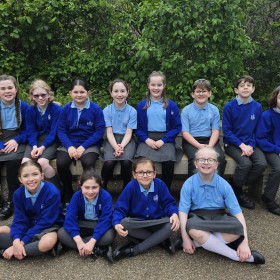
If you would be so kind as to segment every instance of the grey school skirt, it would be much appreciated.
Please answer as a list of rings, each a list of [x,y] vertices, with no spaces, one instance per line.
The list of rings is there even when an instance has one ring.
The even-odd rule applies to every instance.
[[[183,152],[181,148],[177,147],[172,143],[165,143],[160,149],[156,150],[153,149],[149,147],[146,143],[143,142],[138,145],[137,150],[135,156],[135,158],[142,157],[146,157],[156,162],[173,161],[180,161],[183,155]],[[162,139],[166,132],[149,132],[147,136],[155,141]]]
[[[11,152],[7,154],[0,154],[0,161],[19,160],[20,160],[24,157],[23,156],[26,146],[26,144],[19,144],[16,152]],[[5,143],[12,139],[17,135],[19,134],[19,130],[2,130],[2,134],[3,133],[0,139],[3,143]]]
[[[33,236],[35,237],[32,238],[32,242],[39,240],[46,234],[52,232],[57,232],[60,227],[61,226],[59,226],[55,224],[51,227],[46,229],[39,233]]]
[[[104,157],[104,161],[113,160],[113,161],[117,160],[128,160],[133,161],[134,155],[135,157],[136,148],[136,144],[134,139],[132,135],[132,137],[130,141],[126,146],[124,150],[124,153],[119,157],[115,157],[113,154],[115,151],[107,139],[105,140],[103,145]],[[114,134],[116,141],[119,145],[121,143],[124,137],[124,135],[116,134]]]
[[[50,160],[56,158],[57,152],[57,146],[58,146],[56,142],[53,143],[53,144],[47,147],[39,158],[44,158]],[[23,157],[26,158],[33,159],[31,156],[32,147],[28,145],[27,144],[24,155]],[[40,136],[38,140],[38,147],[40,147],[43,143],[47,135],[43,134],[45,135]]]
[[[186,228],[187,232],[193,229],[211,232],[216,232],[232,234],[243,236],[244,234],[243,226],[236,217],[232,216],[228,214],[223,210],[206,210],[200,209],[202,210],[196,210],[188,214],[188,218]]]
[[[160,219],[142,220],[135,218],[131,218],[127,217],[122,220],[121,223],[124,228],[128,230],[144,228],[157,225],[163,224],[170,223],[170,218],[166,217],[160,218]]]

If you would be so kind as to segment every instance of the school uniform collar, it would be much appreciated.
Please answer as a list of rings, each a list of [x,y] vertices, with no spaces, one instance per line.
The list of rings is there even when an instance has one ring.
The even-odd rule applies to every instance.
[[[120,111],[124,111],[127,106],[127,101],[125,101],[125,105],[120,109],[116,106],[114,100],[113,103],[112,103],[115,109],[115,110]]]
[[[278,108],[272,108],[273,110],[274,111],[279,114],[280,114],[280,109]]]
[[[44,182],[42,181],[41,180],[38,191],[34,194],[32,194],[28,191],[26,187],[25,188],[25,197],[27,198],[31,198],[32,200],[32,198],[36,199],[39,195],[44,185]]]
[[[6,105],[0,100],[1,109],[11,109],[15,108],[15,99],[11,105]]]
[[[215,173],[211,181],[211,182],[206,184],[202,179],[199,173],[197,173],[198,177],[197,175],[198,182],[197,182],[199,187],[209,186],[214,187],[217,185],[215,183],[217,174]]]
[[[37,105],[38,106],[36,106],[41,116],[45,116],[44,115],[46,111],[47,107],[43,110]]]
[[[252,97],[249,98],[247,103],[243,103],[239,97],[238,96],[237,94],[236,98],[236,102],[237,100],[238,105],[242,105],[250,103],[254,100]]]
[[[204,105],[206,106],[201,107],[197,106],[194,100],[193,102],[194,108],[197,110],[206,110],[207,105],[208,107],[208,102]]]
[[[91,202],[87,200],[85,196],[83,196],[85,204],[86,205],[91,205],[95,206],[97,203],[97,202],[99,195],[97,195],[95,199],[92,201]]]
[[[154,181],[152,181],[149,189],[147,190],[139,183],[138,182],[140,189],[140,191],[146,195],[151,192],[154,192]]]
[[[84,109],[89,109],[90,107],[90,100],[88,97],[87,100],[83,108],[81,109],[77,107],[74,101],[71,102],[71,108],[77,109],[81,111]]]
[[[157,101],[154,101],[151,97],[150,99],[151,105],[152,103],[157,104],[163,104],[163,98],[161,98]]]

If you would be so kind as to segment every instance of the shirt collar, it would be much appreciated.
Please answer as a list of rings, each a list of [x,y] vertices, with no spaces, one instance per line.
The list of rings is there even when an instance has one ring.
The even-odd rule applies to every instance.
[[[12,101],[14,102],[10,105],[5,105],[0,99],[1,109],[3,109],[14,108],[15,106],[15,101]]]
[[[154,101],[151,97],[150,99],[151,105],[152,103],[157,104],[163,104],[163,98],[161,98],[157,101]]]
[[[200,187],[207,186],[205,185],[214,187],[216,186],[215,181],[217,174],[215,173],[210,183],[205,183],[202,179],[199,173],[197,173],[198,175],[198,186]]]
[[[115,109],[115,110],[122,111],[127,107],[127,101],[125,101],[125,105],[120,109],[116,106],[114,101],[113,100],[113,105]]]
[[[247,104],[253,101],[254,99],[251,97],[250,96],[247,103],[242,102],[238,95],[237,94],[236,98],[238,105],[239,105]]]
[[[276,113],[280,114],[280,109],[278,108],[272,108]]]
[[[201,107],[197,106],[194,100],[193,103],[195,107],[195,109],[200,110],[206,110],[206,107],[208,105],[208,101],[205,105],[205,106]]]
[[[90,100],[88,97],[87,100],[83,108],[81,109],[77,107],[74,101],[71,102],[71,108],[74,108],[79,110],[88,109],[90,108]]]
[[[40,192],[42,189],[44,185],[44,182],[42,181],[41,180],[40,185],[38,191],[34,194],[32,194],[28,191],[26,187],[25,188],[25,197],[28,198],[37,198],[39,196]]]
[[[143,194],[144,191],[145,193],[154,192],[154,181],[152,181],[149,189],[147,190],[139,183],[138,182],[140,189],[140,190]]]
[[[99,195],[97,195],[95,199],[92,201],[91,202],[86,199],[84,195],[83,197],[84,197],[85,204],[88,205],[94,205],[94,207],[97,203],[97,202]]]
[[[37,108],[41,116],[43,116],[45,114],[46,110],[46,107],[43,111],[37,104]]]

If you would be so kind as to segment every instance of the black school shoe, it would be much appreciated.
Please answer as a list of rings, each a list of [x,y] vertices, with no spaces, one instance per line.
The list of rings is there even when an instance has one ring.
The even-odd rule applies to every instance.
[[[114,259],[113,261],[113,255],[112,246],[95,246],[93,252],[93,253],[91,257],[93,257],[95,259],[100,256],[106,256],[108,261],[111,263],[113,263]]]
[[[265,264],[265,260],[264,256],[256,251],[253,251],[252,249],[251,254],[253,256],[254,260],[253,264]]]
[[[243,207],[249,209],[254,209],[255,205],[254,201],[249,198],[246,194],[242,192],[242,193],[236,195],[236,196],[241,207]]]
[[[276,215],[280,215],[280,208],[279,204],[278,204],[274,201],[272,201],[267,198],[263,195],[262,194],[261,199],[266,205],[268,210],[269,211],[274,214]]]
[[[113,258],[116,262],[117,261],[123,258],[128,257],[132,257],[134,254],[133,246],[132,244],[134,243],[126,243],[123,245],[121,245],[116,248],[113,254]]]
[[[13,215],[13,203],[11,201],[8,201],[4,202],[3,206],[0,212],[0,220],[5,220],[9,218]]]

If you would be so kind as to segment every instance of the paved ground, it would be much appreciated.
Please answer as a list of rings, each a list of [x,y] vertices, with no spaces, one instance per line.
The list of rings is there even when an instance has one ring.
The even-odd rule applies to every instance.
[[[105,258],[99,258],[95,261],[85,258],[81,258],[77,253],[70,251],[59,257],[44,256],[36,258],[31,258],[20,261],[15,260],[9,261],[0,258],[0,280],[11,279],[23,280],[32,279],[55,280],[96,279],[100,280],[107,279],[130,279],[134,280],[155,279],[167,280],[172,279],[225,279],[229,280],[234,279],[261,279],[266,280],[273,279],[280,279],[280,217],[269,213],[265,210],[263,205],[258,204],[255,210],[244,210],[244,214],[247,221],[249,235],[250,247],[264,254],[266,258],[266,264],[261,266],[237,263],[204,250],[200,249],[193,255],[187,255],[180,251],[176,252],[175,256],[171,256],[161,248],[155,248],[143,254],[133,258],[125,259],[113,264],[109,264]],[[173,195],[177,198],[179,194],[178,190],[173,190]],[[3,224],[9,224],[10,220],[3,222]],[[117,243],[121,241],[118,238]]]

